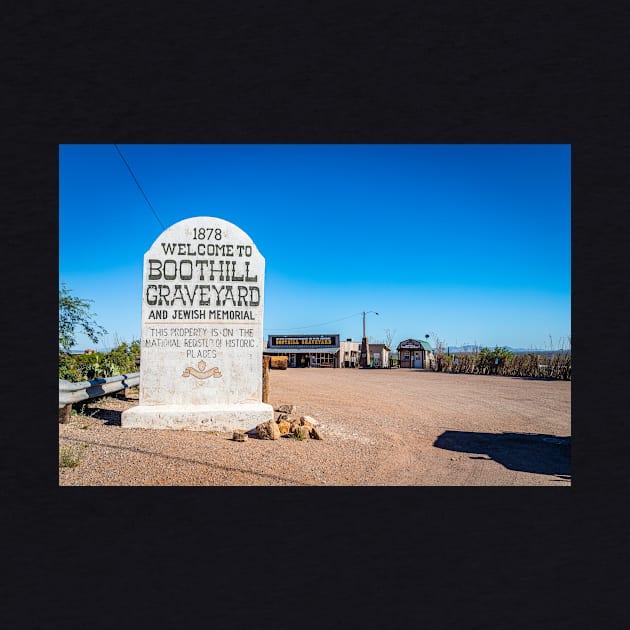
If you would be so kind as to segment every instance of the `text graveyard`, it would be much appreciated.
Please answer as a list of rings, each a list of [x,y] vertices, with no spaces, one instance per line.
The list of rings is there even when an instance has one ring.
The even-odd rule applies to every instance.
[[[170,313],[171,319],[220,319],[253,320],[252,310],[235,310],[234,307],[248,307],[259,306],[261,298],[257,274],[250,275],[251,260],[239,261],[185,258],[178,260],[170,258],[165,260],[149,259],[147,281],[144,296],[146,304],[150,306],[211,307],[232,307],[232,309],[173,309]],[[237,252],[238,256],[252,256],[253,252],[252,248],[243,246],[235,247],[230,244],[228,252]],[[164,319],[169,317],[169,312],[162,309],[151,309],[148,314],[148,319]],[[161,243],[164,250],[170,252],[183,250],[185,245],[172,243],[167,248],[165,243]],[[217,280],[224,284],[198,284],[205,281],[213,282]],[[189,284],[190,280],[198,281],[194,284]]]

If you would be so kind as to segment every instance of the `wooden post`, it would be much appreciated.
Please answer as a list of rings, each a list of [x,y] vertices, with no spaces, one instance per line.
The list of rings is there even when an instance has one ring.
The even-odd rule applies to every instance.
[[[70,419],[72,408],[72,404],[68,404],[63,407],[59,408],[59,423],[67,423]]]
[[[269,403],[269,384],[270,364],[271,356],[262,356],[262,403]]]

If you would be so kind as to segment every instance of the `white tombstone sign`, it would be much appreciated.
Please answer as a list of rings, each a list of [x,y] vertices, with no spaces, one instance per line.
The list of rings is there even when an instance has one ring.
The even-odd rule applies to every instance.
[[[144,255],[140,381],[140,405],[123,412],[121,422],[123,427],[160,428],[225,431],[241,428],[249,429],[273,417],[273,407],[262,402],[262,371],[264,279],[265,261],[250,237],[236,225],[222,219],[210,217],[195,217],[178,222],[163,232]]]

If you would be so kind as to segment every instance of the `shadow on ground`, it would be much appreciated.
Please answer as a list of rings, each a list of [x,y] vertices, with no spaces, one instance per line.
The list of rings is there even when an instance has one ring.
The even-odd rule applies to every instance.
[[[484,454],[488,457],[471,457],[471,459],[491,459],[511,470],[548,475],[557,475],[567,479],[571,477],[570,458],[570,437],[561,437],[550,435],[526,433],[487,433],[452,431],[446,431],[437,438],[433,445],[439,448],[466,453]]]
[[[89,416],[97,419],[102,420],[104,425],[109,426],[121,426],[121,418],[122,412],[115,410],[100,408],[93,408]]]

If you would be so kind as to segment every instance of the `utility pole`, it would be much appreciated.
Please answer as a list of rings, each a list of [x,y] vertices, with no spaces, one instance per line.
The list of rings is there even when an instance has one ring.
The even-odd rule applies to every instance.
[[[374,313],[379,316],[379,313],[374,311],[363,311],[363,334],[361,348],[361,358],[360,365],[365,368],[370,366],[370,361],[369,346],[368,341],[366,335],[366,320],[365,318],[367,313]]]

